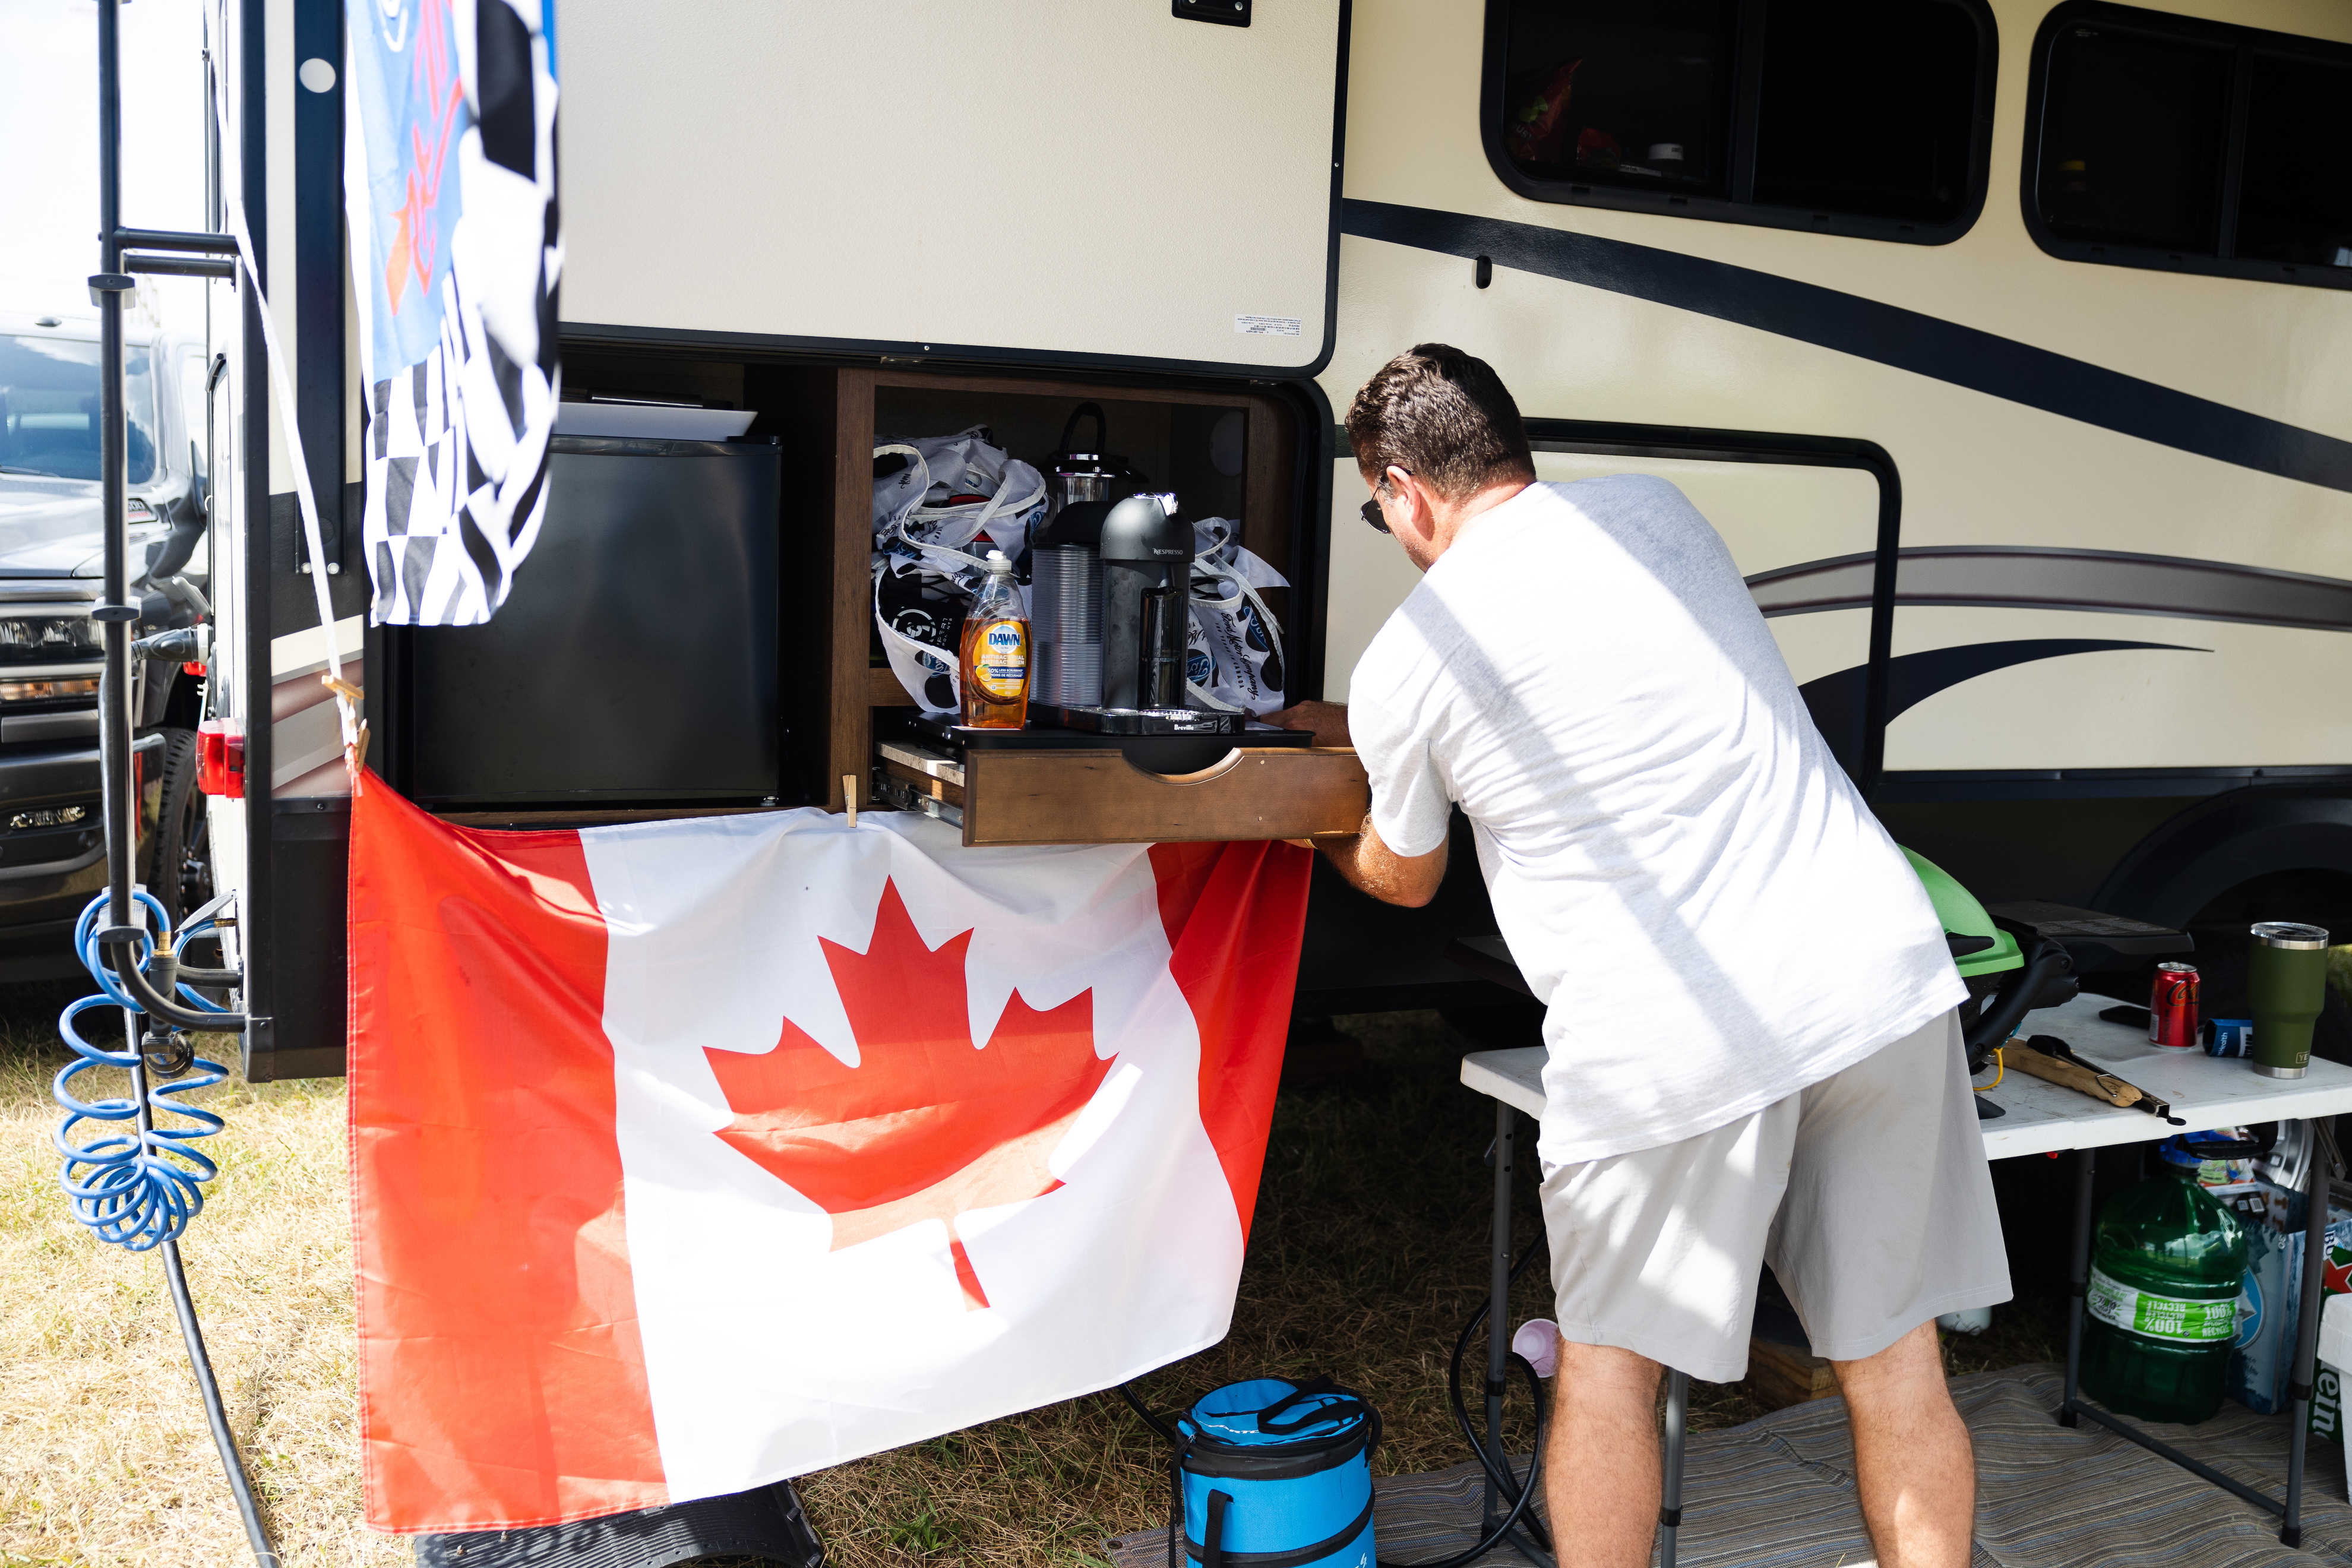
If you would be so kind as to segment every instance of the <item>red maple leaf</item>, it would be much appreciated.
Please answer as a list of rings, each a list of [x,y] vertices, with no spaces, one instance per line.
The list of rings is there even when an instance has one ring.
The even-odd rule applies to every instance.
[[[1046,1158],[1091,1098],[1112,1064],[1094,1053],[1090,989],[1042,1014],[1014,994],[984,1048],[971,1040],[963,969],[970,930],[930,950],[916,929],[894,884],[886,882],[866,952],[819,939],[859,1047],[860,1065],[850,1068],[786,1019],[776,1049],[761,1054],[705,1049],[734,1119],[716,1135],[829,1212],[835,1251],[934,1217],[944,1222],[968,1310],[989,1305],[955,1226],[961,1212],[1043,1195],[1062,1184],[1047,1168]]]

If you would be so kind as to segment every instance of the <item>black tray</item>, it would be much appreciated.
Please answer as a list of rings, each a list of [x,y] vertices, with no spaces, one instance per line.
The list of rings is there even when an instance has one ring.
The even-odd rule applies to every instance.
[[[1169,774],[1192,773],[1214,764],[1238,747],[1311,747],[1313,734],[1250,721],[1241,733],[1220,735],[1127,735],[1107,734],[1034,723],[1020,730],[968,728],[917,710],[898,710],[895,718],[897,732],[906,738],[961,757],[968,750],[1118,750],[1132,765],[1148,772]],[[876,714],[877,735],[888,733],[892,721]]]

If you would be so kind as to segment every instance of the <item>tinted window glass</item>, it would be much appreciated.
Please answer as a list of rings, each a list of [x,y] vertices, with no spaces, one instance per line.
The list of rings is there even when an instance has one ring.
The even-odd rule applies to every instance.
[[[1979,41],[1974,22],[1958,6],[1937,0],[1772,0],[1766,9],[1754,195],[1758,203],[1928,223],[1957,221],[1968,207]]]
[[[1505,77],[1503,146],[1514,163],[1529,177],[1717,195],[1726,195],[1737,0],[1648,0],[1638,5],[1602,0],[1523,0],[1512,7]]]
[[[205,448],[207,437],[207,416],[210,395],[206,389],[207,367],[202,349],[192,346],[182,351],[177,369],[184,437],[192,451],[190,472],[200,479],[205,472],[209,456]]]
[[[99,447],[100,351],[96,342],[63,339],[0,335],[0,474],[89,480],[100,479]],[[127,483],[138,485],[153,481],[156,458],[154,404],[147,349],[127,345],[124,351],[127,444]]]
[[[2240,257],[2294,264],[2352,268],[2352,68],[2315,60],[2256,54],[2252,67],[2235,248]]]
[[[2233,55],[2227,47],[2084,26],[2065,26],[2053,42],[2042,125],[2038,191],[2042,219],[2060,238],[2211,255],[2216,252],[2221,163],[2228,130],[2227,107]]]

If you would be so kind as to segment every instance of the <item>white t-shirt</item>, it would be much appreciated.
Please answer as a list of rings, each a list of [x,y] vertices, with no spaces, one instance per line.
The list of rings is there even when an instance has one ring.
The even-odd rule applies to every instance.
[[[1469,816],[1501,934],[1547,1014],[1546,1104],[1538,1151],[1547,1168],[1677,1142],[1765,1107],[1864,1058],[1960,1003],[1966,994],[1923,886],[1827,749],[1726,546],[1678,489],[1652,476],[1624,475],[1565,485],[1538,483],[1475,520],[1383,626],[1353,672],[1349,726],[1371,781],[1373,826],[1397,854],[1426,854],[1445,840],[1451,802]]]

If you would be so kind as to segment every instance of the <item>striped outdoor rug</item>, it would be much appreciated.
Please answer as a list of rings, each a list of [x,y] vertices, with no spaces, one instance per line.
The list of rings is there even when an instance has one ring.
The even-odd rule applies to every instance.
[[[2053,1421],[2062,1369],[2044,1364],[1955,1379],[1952,1392],[1974,1437],[1980,1491],[1974,1568],[2267,1568],[2352,1562],[2352,1503],[2347,1503],[2342,1449],[2315,1444],[2309,1450],[2303,1548],[2291,1552],[2277,1542],[2277,1519],[2090,1424],[2070,1431]],[[1852,1447],[1843,1401],[1832,1398],[1789,1408],[1736,1428],[1694,1436],[1689,1449],[1677,1563],[1686,1568],[1866,1568],[1874,1559],[1855,1503]],[[1375,1507],[1380,1555],[1389,1563],[1435,1561],[1474,1542],[1482,1489],[1473,1461],[1440,1472],[1377,1479]],[[2285,1423],[2227,1403],[2218,1416],[2195,1427],[2153,1426],[2154,1433],[2243,1483],[2283,1495],[2286,1450]],[[1108,1544],[1118,1568],[1165,1568],[1165,1528],[1118,1537]],[[1506,1548],[1484,1560],[1498,1568],[1528,1562]]]

